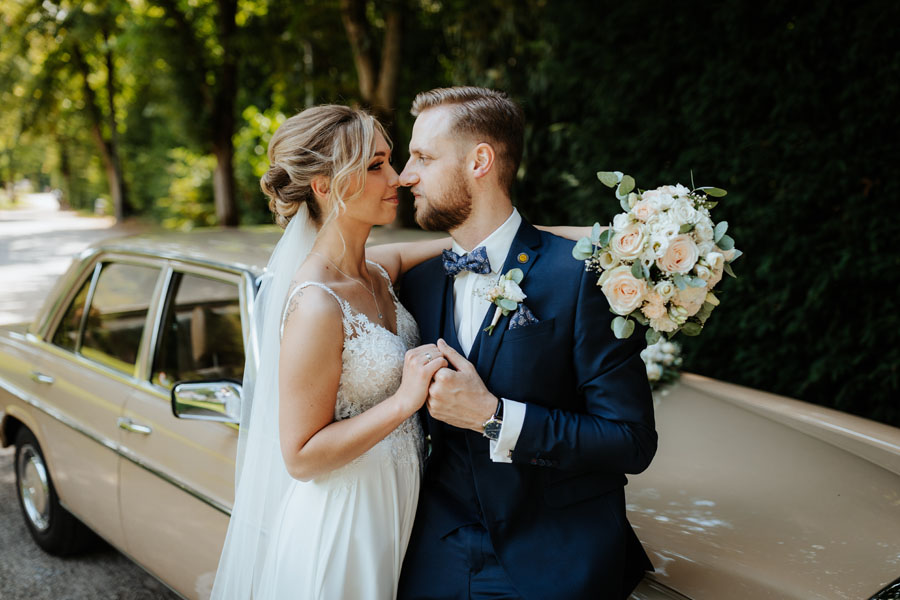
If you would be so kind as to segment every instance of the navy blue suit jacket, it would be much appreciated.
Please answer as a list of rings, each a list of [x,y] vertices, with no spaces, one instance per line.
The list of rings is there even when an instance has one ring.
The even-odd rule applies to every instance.
[[[625,517],[624,498],[625,473],[639,473],[649,465],[657,446],[651,395],[644,365],[639,354],[645,343],[640,328],[627,340],[616,339],[609,327],[613,316],[592,272],[586,274],[583,263],[572,258],[573,242],[538,230],[523,220],[501,272],[520,267],[525,274],[520,286],[527,297],[524,302],[539,322],[508,330],[510,316],[502,317],[491,335],[481,332],[468,357],[493,395],[526,403],[526,417],[510,464],[490,461],[488,440],[476,432],[459,430],[425,415],[433,449],[428,461],[411,552],[427,552],[427,547],[474,516],[487,528],[499,559],[514,586],[525,598],[624,598],[651,565]],[[409,271],[400,282],[401,300],[418,321],[423,344],[442,338],[460,350],[455,334],[452,279],[446,276],[439,256]],[[436,475],[446,476],[439,466],[447,455],[450,436],[459,444],[465,435],[461,449],[467,471],[449,475],[460,480],[441,484]],[[449,507],[445,489],[460,489],[471,485],[474,506]],[[494,311],[491,306],[481,327],[487,327]]]

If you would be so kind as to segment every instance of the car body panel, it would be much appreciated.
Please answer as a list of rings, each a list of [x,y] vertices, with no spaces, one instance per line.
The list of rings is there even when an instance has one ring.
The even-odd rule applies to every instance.
[[[629,517],[657,569],[652,578],[696,600],[719,598],[860,598],[869,597],[900,574],[900,430],[817,406],[685,373],[678,383],[655,394],[659,449],[649,470],[631,478],[626,493]]]

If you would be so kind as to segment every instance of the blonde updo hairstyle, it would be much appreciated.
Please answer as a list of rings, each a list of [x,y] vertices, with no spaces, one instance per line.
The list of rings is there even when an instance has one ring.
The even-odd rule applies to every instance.
[[[270,140],[268,148],[269,169],[260,179],[261,190],[269,197],[269,208],[279,226],[285,228],[303,203],[307,204],[310,216],[318,229],[322,229],[343,211],[348,203],[362,194],[369,161],[375,153],[376,132],[380,132],[390,145],[390,141],[382,125],[371,115],[360,109],[337,105],[322,105],[307,109],[288,119],[279,127]],[[329,178],[327,198],[318,198],[310,185],[317,176]]]

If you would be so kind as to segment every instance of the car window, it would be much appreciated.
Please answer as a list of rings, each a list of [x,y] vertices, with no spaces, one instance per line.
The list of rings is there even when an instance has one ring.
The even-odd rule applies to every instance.
[[[53,344],[71,351],[76,351],[80,332],[85,303],[92,278],[89,277],[84,283],[79,291],[72,301],[65,313],[56,330],[52,339]]]
[[[80,353],[86,357],[112,368],[129,374],[133,372],[150,301],[153,296],[159,272],[158,268],[130,264],[108,263],[103,265],[91,300],[81,345]]]
[[[153,382],[169,389],[178,381],[221,379],[242,380],[244,364],[244,353],[238,284],[186,273],[176,273],[171,286],[151,376]]]

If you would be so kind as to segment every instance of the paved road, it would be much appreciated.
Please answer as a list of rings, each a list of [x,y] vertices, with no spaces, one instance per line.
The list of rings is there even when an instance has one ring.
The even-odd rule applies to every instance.
[[[32,542],[20,513],[15,488],[12,448],[0,449],[0,600],[175,600],[177,596],[114,549],[104,546],[85,556],[61,559],[47,555]],[[27,199],[29,208],[12,211],[0,211],[0,324],[30,320],[57,278],[67,268],[72,256],[93,241],[131,231],[133,227],[116,227],[110,218],[79,217],[72,213],[57,211],[55,199],[50,194],[35,194]]]

